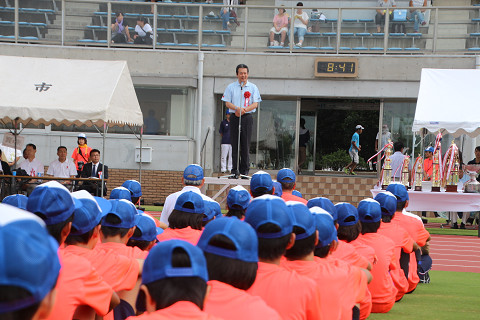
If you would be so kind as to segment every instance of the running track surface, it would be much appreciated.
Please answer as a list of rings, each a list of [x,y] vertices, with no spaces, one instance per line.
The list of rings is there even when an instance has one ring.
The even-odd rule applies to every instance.
[[[471,236],[431,235],[432,239],[430,243],[430,252],[433,262],[432,270],[480,273],[480,238]]]

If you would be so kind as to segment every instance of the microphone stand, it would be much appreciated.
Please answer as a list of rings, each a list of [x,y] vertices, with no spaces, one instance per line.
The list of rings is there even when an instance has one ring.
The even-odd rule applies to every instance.
[[[219,176],[218,178],[239,179],[239,178],[244,179],[251,179],[251,177],[247,175],[240,174],[239,169],[240,154],[241,128],[242,113],[242,109],[240,106],[240,112],[238,130],[238,135],[237,152],[236,173],[234,174],[227,175],[223,176]],[[244,82],[242,82],[241,86],[241,90],[243,93]]]

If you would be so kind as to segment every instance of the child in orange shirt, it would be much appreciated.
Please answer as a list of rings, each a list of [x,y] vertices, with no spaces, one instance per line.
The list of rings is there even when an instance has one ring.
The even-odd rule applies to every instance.
[[[365,258],[366,258],[370,266],[374,265],[376,258],[373,248],[355,242],[361,230],[357,209],[349,203],[342,202],[344,203],[336,203],[335,208],[337,213],[339,226],[337,230],[337,234],[340,244],[347,243],[353,246],[357,252]],[[367,288],[365,298],[360,304],[360,319],[366,319],[370,314],[372,306],[371,293]]]
[[[372,271],[373,281],[368,285],[372,298],[372,313],[387,313],[393,306],[396,299],[397,291],[390,275],[391,270],[398,268],[395,259],[395,245],[392,240],[376,232],[380,226],[382,214],[380,204],[376,201],[372,199],[363,199],[358,206],[358,212],[361,225],[361,230],[362,234],[358,239],[359,242],[374,248],[377,259],[375,264],[372,267]]]
[[[339,288],[339,291],[332,290],[329,298],[333,300],[332,305],[340,297],[342,302],[337,316],[332,315],[332,319],[340,318],[345,320],[358,319],[359,315],[359,310],[357,306],[355,316],[352,312],[355,306],[359,304],[365,297],[367,287],[367,283],[371,281],[372,277],[369,271],[349,264],[339,259],[331,258],[331,253],[335,251],[338,243],[337,232],[331,216],[324,210],[318,207],[312,207],[310,210],[313,214],[316,230],[318,231],[319,239],[314,251],[314,260],[317,264],[318,270],[318,277],[324,277],[327,285],[332,288]],[[345,290],[345,288],[351,288],[351,290]]]
[[[248,291],[251,295],[260,296],[271,307],[275,309],[284,319],[321,319],[320,300],[318,286],[313,280],[281,267],[280,262],[286,251],[294,245],[295,238],[290,211],[282,199],[272,195],[264,195],[253,200],[247,209],[245,219],[256,231],[258,239],[258,253],[259,259],[257,277],[253,285]]]
[[[205,228],[197,246],[203,250],[207,263],[211,290],[205,305],[205,311],[210,314],[230,320],[240,320],[244,319],[259,320],[281,320],[280,315],[259,297],[248,294],[244,291],[249,289],[255,280],[258,267],[258,242],[255,232],[251,226],[246,223],[235,218],[221,218],[210,222]]]
[[[174,209],[168,218],[169,226],[164,232],[156,237],[160,242],[172,239],[177,239],[186,241],[194,245],[196,245],[201,234],[203,220],[205,217],[205,206],[204,201],[201,195],[192,191],[188,191],[183,193],[177,198]]]
[[[142,195],[141,185],[138,181],[134,180],[126,180],[121,186],[129,190],[131,195],[130,201],[138,208],[139,208]],[[156,227],[160,227],[160,223],[159,219],[154,218],[149,212],[145,211],[143,211],[143,213],[153,218],[155,223]]]
[[[158,241],[156,237],[161,234],[164,230],[156,225],[153,218],[148,215],[139,212],[135,217],[135,230],[133,235],[128,241],[126,246],[137,247],[142,250],[148,252]]]
[[[48,319],[68,319],[76,317],[81,318],[85,317],[80,310],[90,312],[89,308],[93,309],[99,315],[104,316],[120,302],[119,297],[95,270],[87,259],[59,249],[59,253],[62,269],[56,286],[57,298],[51,314]],[[50,234],[57,240],[58,244],[62,246],[71,229],[75,207],[75,202],[68,190],[62,185],[55,181],[51,181],[36,187],[30,196],[27,205],[27,209],[43,219]],[[80,305],[89,307],[79,309]]]
[[[219,319],[203,311],[207,290],[208,273],[205,258],[201,249],[181,240],[170,240],[159,243],[152,248],[145,262],[139,301],[145,301],[146,311],[143,315],[127,318],[131,320],[136,319],[174,320],[178,319],[203,320],[212,320]]]
[[[243,221],[245,216],[245,211],[251,201],[251,197],[249,192],[245,188],[239,185],[229,190],[227,197],[227,209],[228,211],[226,215],[228,217],[234,216]]]
[[[296,186],[296,176],[292,169],[284,168],[278,171],[277,177],[277,181],[281,183],[282,189],[282,193],[281,198],[287,201],[297,201],[303,204],[307,205],[307,200],[304,199],[293,194],[293,192]]]
[[[46,319],[50,313],[55,300],[55,285],[59,276],[60,264],[57,252],[58,244],[48,233],[42,220],[33,214],[5,204],[0,204],[0,243],[2,254],[2,263],[0,275],[0,319],[20,319],[24,320],[37,319]]]

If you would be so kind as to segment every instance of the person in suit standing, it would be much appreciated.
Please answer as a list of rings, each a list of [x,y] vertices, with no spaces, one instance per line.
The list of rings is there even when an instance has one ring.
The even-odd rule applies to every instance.
[[[104,165],[98,161],[100,161],[100,152],[97,148],[90,151],[90,162],[85,164],[80,174],[80,178],[97,178],[101,179],[104,174],[104,179],[108,179],[108,166]],[[100,191],[99,184],[94,182],[87,181],[83,182],[80,188],[86,190],[92,194],[96,195],[100,195]],[[105,195],[107,193],[106,182],[103,187]]]

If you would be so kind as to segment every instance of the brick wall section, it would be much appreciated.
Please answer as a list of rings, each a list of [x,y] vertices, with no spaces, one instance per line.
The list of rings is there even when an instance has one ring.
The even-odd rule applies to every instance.
[[[146,205],[151,205],[155,202],[164,202],[166,197],[173,192],[179,191],[182,187],[181,179],[183,172],[179,171],[144,170],[142,173],[142,192],[143,194],[142,198],[145,202]],[[139,181],[139,170],[123,169],[109,169],[109,174],[108,191],[113,190],[112,189],[121,185],[126,180],[133,179]]]
[[[297,177],[297,184],[296,189],[301,192],[304,198],[308,200],[315,197],[322,196],[327,197],[335,203],[340,202],[349,202],[356,206],[363,199],[372,196],[370,191],[377,182],[376,178],[363,177],[359,176],[355,177],[343,176],[304,176],[302,175]],[[209,185],[207,191],[207,196],[214,196],[222,187],[221,185]],[[226,192],[215,199],[221,203],[223,209],[225,202]]]

